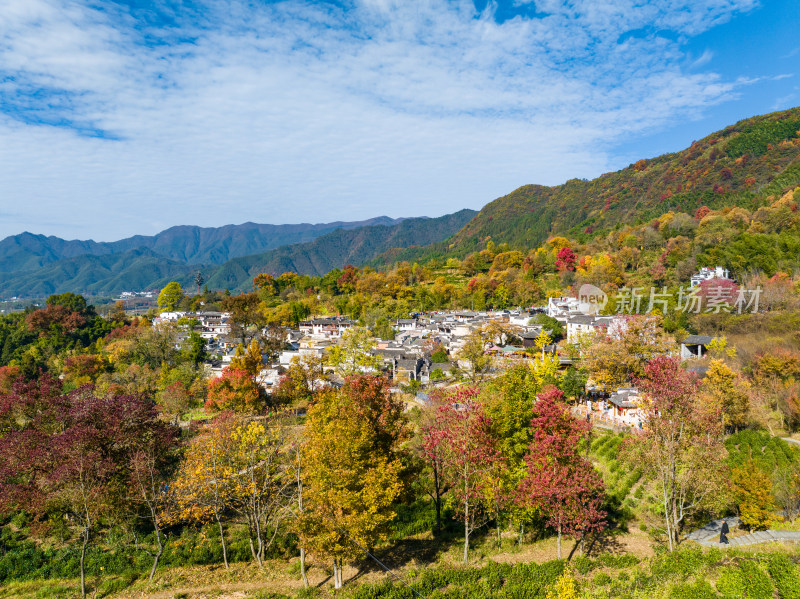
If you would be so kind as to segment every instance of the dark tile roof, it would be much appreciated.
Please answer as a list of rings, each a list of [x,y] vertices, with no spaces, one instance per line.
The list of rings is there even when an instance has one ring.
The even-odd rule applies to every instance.
[[[709,336],[699,335],[690,335],[682,341],[682,344],[687,345],[708,345],[712,341],[713,337]]]
[[[638,391],[634,389],[623,388],[618,390],[610,395],[609,401],[615,405],[622,408],[634,408],[638,406],[632,400],[632,398],[638,398],[639,396]]]

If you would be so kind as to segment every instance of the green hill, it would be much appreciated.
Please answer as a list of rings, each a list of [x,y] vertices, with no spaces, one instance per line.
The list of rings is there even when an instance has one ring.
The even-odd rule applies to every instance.
[[[136,249],[124,253],[100,255],[85,255],[59,260],[37,269],[0,275],[0,296],[40,297],[67,292],[87,293],[91,295],[153,288],[158,287],[157,281],[181,279],[188,281],[193,267],[160,256],[147,249]]]
[[[382,263],[447,255],[462,256],[483,246],[489,237],[496,243],[508,243],[514,247],[525,248],[536,247],[553,234],[569,235],[578,238],[622,224],[641,223],[670,211],[694,212],[703,205],[712,209],[736,205],[754,208],[762,200],[766,186],[778,184],[787,187],[800,183],[800,106],[789,110],[746,119],[695,142],[685,150],[649,159],[642,159],[620,171],[604,174],[592,180],[572,179],[559,186],[526,185],[489,203],[446,244],[438,243],[428,248],[389,252],[376,261]]]
[[[249,286],[252,277],[262,272],[278,275],[284,272],[293,272],[320,276],[335,268],[342,268],[348,264],[361,265],[369,262],[382,253],[392,248],[407,248],[411,246],[425,246],[448,238],[464,226],[477,213],[467,209],[437,218],[411,218],[393,226],[378,225],[349,230],[338,230],[323,236],[309,243],[283,247],[263,254],[234,259],[223,265],[209,276],[208,282],[209,288],[224,288],[237,289]]]

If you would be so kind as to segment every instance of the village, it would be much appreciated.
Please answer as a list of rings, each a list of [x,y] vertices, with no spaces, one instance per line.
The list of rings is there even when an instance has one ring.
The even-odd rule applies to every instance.
[[[362,344],[355,351],[368,352],[369,359],[357,371],[365,373],[383,373],[390,379],[392,392],[408,392],[417,404],[425,404],[430,389],[447,387],[476,376],[479,369],[481,378],[490,378],[503,370],[508,364],[529,362],[546,356],[556,364],[560,372],[580,364],[582,348],[591,340],[601,335],[613,340],[625,333],[629,314],[598,314],[600,306],[579,293],[579,297],[550,297],[544,306],[494,311],[451,310],[412,314],[391,324],[391,335],[374,336],[352,319],[341,316],[322,316],[300,321],[298,328],[280,329],[280,350],[262,356],[262,367],[256,379],[267,395],[271,395],[281,378],[292,365],[310,361],[319,365],[322,375],[316,385],[341,386],[344,381],[343,371],[331,364],[327,358],[331,348],[340,345],[357,331],[362,331]],[[176,347],[181,347],[193,330],[203,339],[208,357],[204,365],[209,377],[219,377],[243,349],[241,337],[232,334],[231,313],[215,311],[198,312],[166,311],[153,318],[153,327],[167,324],[176,326]],[[574,406],[574,412],[598,425],[618,430],[643,427],[645,419],[638,390],[635,386],[605,385],[593,381],[590,374]],[[700,362],[713,338],[706,335],[688,335],[676,343],[673,354],[689,364],[687,368],[702,378],[708,368]],[[696,290],[703,281],[730,280],[727,269],[704,267],[691,278],[689,290]],[[481,339],[477,358],[474,347],[467,348],[469,339]],[[276,333],[266,329],[251,332],[258,337]],[[476,368],[476,360],[484,361],[484,367]]]

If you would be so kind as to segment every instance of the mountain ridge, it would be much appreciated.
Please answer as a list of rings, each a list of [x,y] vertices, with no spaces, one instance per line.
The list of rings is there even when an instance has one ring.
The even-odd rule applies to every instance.
[[[278,225],[254,223],[249,221],[238,225],[229,224],[218,227],[201,227],[193,225],[176,225],[151,236],[136,235],[112,242],[97,242],[93,240],[67,240],[59,237],[25,232],[0,240],[0,272],[15,272],[29,270],[66,258],[72,258],[81,255],[103,255],[126,252],[141,247],[150,249],[166,258],[193,264],[221,264],[233,258],[262,252],[286,245],[307,242],[338,229],[349,229],[377,225],[393,225],[401,223],[405,218],[394,219],[386,216],[357,221],[336,221],[328,223],[301,223]]]
[[[159,267],[152,262],[164,253],[126,254],[128,261],[110,259],[93,261],[105,279],[92,278],[85,269],[88,258],[78,255],[61,264],[53,248],[42,247],[37,259],[57,265],[38,274],[53,280],[36,281],[36,268],[4,275],[0,293],[20,295],[33,289],[54,288],[59,292],[92,290],[106,292],[137,288],[133,283],[145,280],[150,267],[151,288],[172,278],[188,285],[199,267],[207,274],[209,288],[245,289],[254,273],[290,271],[318,275],[347,264],[383,266],[399,260],[423,261],[431,258],[460,257],[483,247],[488,240],[517,249],[534,248],[553,235],[568,235],[579,240],[629,224],[641,224],[668,212],[684,212],[694,215],[701,209],[739,206],[758,210],[768,199],[768,194],[800,184],[800,106],[790,109],[745,119],[707,136],[680,151],[641,160],[591,180],[571,179],[558,186],[525,185],[486,204],[479,212],[464,210],[438,218],[370,219],[369,225],[323,231],[324,227],[337,224],[312,225],[314,240],[279,246],[265,251],[227,258],[249,247],[246,234],[236,243],[223,243],[201,249],[199,243],[187,245],[185,233],[197,233],[197,227],[179,226],[173,231],[184,243],[171,245],[173,254]],[[62,240],[62,252],[105,251],[86,242]],[[14,244],[7,239],[0,242],[0,272],[9,253]],[[124,287],[109,264],[131,276],[131,283]],[[14,240],[19,244],[34,244],[39,238],[30,234]],[[135,236],[120,242],[135,244],[149,238]],[[189,262],[204,256],[206,263]]]
[[[173,279],[186,287],[194,286],[194,276],[198,270],[203,272],[210,288],[241,290],[248,288],[253,277],[260,272],[273,272],[277,274],[289,270],[305,274],[315,274],[344,266],[351,261],[365,263],[394,244],[408,245],[415,241],[430,243],[449,237],[464,225],[476,212],[466,209],[454,214],[435,218],[425,217],[394,219],[379,217],[365,222],[394,224],[374,224],[353,228],[337,228],[308,242],[282,246],[264,253],[238,256],[220,264],[193,264],[168,258],[149,248],[138,247],[115,253],[75,255],[21,271],[0,273],[0,296],[38,297],[67,292],[94,294],[111,294],[129,290],[158,289]]]
[[[785,187],[800,184],[800,106],[790,109],[748,118],[706,136],[682,150],[636,161],[623,169],[603,174],[591,180],[571,179],[557,186],[525,185],[488,203],[448,243],[438,242],[427,248],[392,249],[370,262],[378,267],[400,260],[420,261],[431,258],[462,257],[481,248],[490,239],[497,244],[506,243],[517,249],[536,247],[552,235],[568,235],[581,239],[598,232],[612,230],[621,223],[641,223],[670,211],[694,213],[703,206],[714,208],[732,206],[752,207],[764,198],[763,190],[781,179]]]

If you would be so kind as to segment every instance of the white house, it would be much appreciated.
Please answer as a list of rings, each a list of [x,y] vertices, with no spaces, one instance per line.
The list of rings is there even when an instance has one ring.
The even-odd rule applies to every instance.
[[[578,314],[569,317],[566,324],[567,342],[570,343],[575,341],[577,336],[584,334],[607,330],[607,329],[614,319],[614,316],[593,316]]]
[[[546,312],[547,316],[554,318],[562,322],[566,322],[571,315],[577,315],[583,313],[580,308],[580,302],[578,298],[566,297],[549,297]]]
[[[692,275],[690,282],[690,287],[694,287],[707,280],[720,279],[730,279],[730,275],[729,270],[719,266],[713,268],[709,267],[701,267],[699,273]]]
[[[645,415],[640,407],[641,397],[637,389],[633,387],[620,388],[615,392],[611,394],[608,400],[610,404],[609,413],[608,415],[612,421],[627,425],[641,428],[645,419]]]
[[[680,355],[682,359],[695,359],[702,358],[707,352],[707,346],[712,342],[712,336],[696,335],[688,335],[681,343]]]
[[[418,319],[414,318],[408,319],[397,319],[394,329],[398,331],[411,331],[419,329],[419,324]]]

